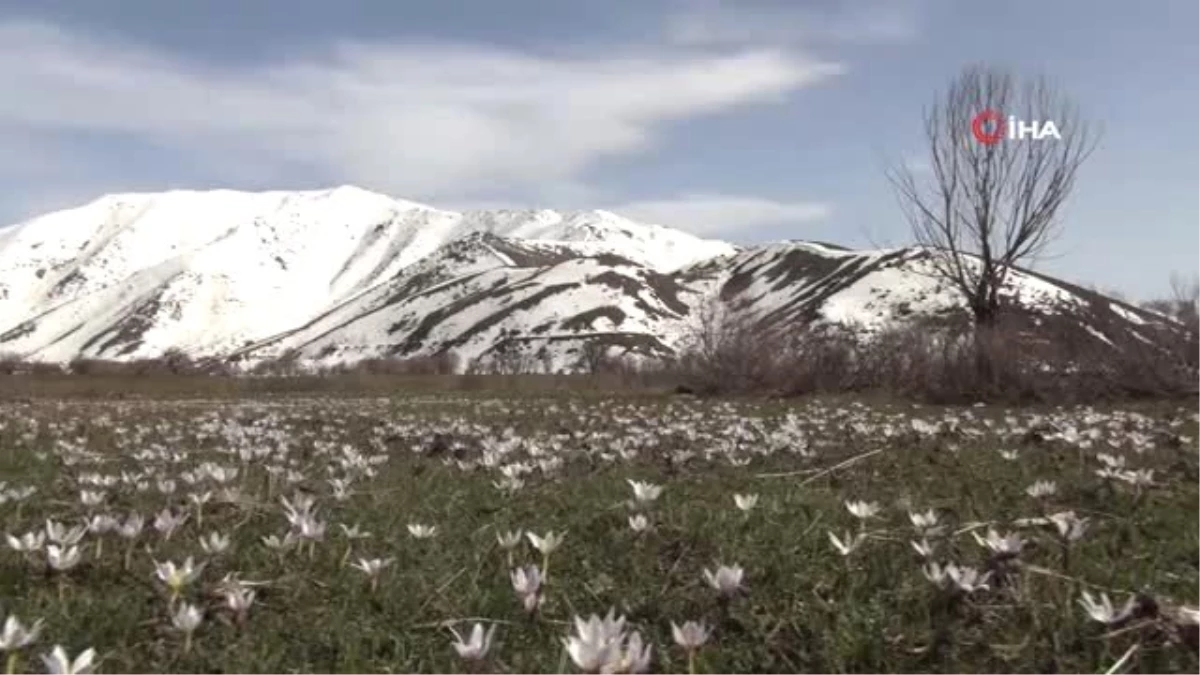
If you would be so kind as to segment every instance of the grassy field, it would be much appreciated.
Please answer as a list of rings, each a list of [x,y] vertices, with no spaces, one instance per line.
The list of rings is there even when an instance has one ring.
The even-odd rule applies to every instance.
[[[832,399],[786,403],[546,392],[521,396],[441,392],[407,396],[272,396],[129,400],[37,396],[0,402],[0,522],[11,540],[0,552],[0,616],[40,627],[28,645],[16,629],[0,637],[10,671],[38,671],[56,644],[72,657],[90,648],[98,672],[145,672],[668,671],[1197,672],[1198,521],[1196,408],[1173,404],[1063,409],[945,408]],[[490,648],[478,659],[462,658],[452,643],[478,623],[495,632]],[[671,625],[702,621],[708,638],[693,649],[681,647]],[[566,535],[547,556],[525,534],[508,549],[498,539],[515,532]],[[538,565],[542,586],[519,597],[510,572]],[[611,611],[625,620],[581,627],[574,620]],[[200,568],[194,577],[170,570],[191,557]],[[1086,600],[1115,605],[1087,612]]]

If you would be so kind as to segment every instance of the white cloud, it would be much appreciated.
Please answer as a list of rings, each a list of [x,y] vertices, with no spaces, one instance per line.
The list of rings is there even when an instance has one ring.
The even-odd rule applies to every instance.
[[[663,124],[775,100],[841,72],[838,65],[815,60],[793,50],[757,48],[715,54],[672,48],[613,50],[602,55],[548,58],[498,48],[439,44],[409,45],[347,43],[280,61],[234,67],[199,63],[165,51],[89,36],[44,23],[0,22],[0,78],[9,94],[0,98],[0,138],[25,138],[25,152],[73,169],[70,180],[100,187],[120,182],[123,157],[72,145],[64,139],[90,136],[107,139],[109,149],[130,141],[166,150],[197,171],[236,183],[288,187],[289,177],[300,175],[330,183],[352,183],[413,199],[464,199],[480,193],[571,191],[585,183],[585,173],[603,159],[640,153],[652,147]],[[0,159],[0,176],[19,181],[54,173],[45,166],[30,167],[22,156],[6,153]]]
[[[823,219],[830,215],[832,209],[826,204],[807,202],[783,202],[757,197],[714,194],[691,194],[669,199],[635,201],[607,208],[615,213],[638,221],[663,225],[706,236],[732,237],[763,226],[811,222]]]

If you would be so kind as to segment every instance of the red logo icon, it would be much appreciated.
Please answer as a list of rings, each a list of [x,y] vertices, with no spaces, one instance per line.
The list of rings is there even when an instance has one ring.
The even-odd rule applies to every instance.
[[[972,119],[972,131],[977,140],[986,145],[991,145],[999,142],[1005,135],[1006,131],[1004,118],[1001,113],[993,110],[985,110]],[[989,131],[989,124],[992,129]]]

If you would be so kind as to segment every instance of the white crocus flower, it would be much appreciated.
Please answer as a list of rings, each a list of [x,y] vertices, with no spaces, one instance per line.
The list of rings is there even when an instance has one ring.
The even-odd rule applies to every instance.
[[[171,593],[172,599],[177,598],[181,592],[185,588],[198,578],[207,563],[196,564],[193,558],[189,556],[182,565],[177,565],[171,561],[161,563],[155,562],[155,575],[168,589]]]
[[[577,615],[574,619],[575,635],[570,636],[564,640],[568,654],[577,667],[586,672],[593,673],[608,672],[620,660],[622,643],[624,638],[625,617],[614,618],[615,611],[611,609],[604,620],[594,614],[586,621]]]
[[[1122,621],[1131,615],[1135,606],[1135,597],[1130,595],[1121,609],[1117,610],[1106,593],[1101,593],[1098,602],[1088,591],[1083,590],[1078,601],[1090,618],[1097,622],[1105,624],[1112,624]]]
[[[1137,470],[1126,470],[1117,472],[1115,476],[1117,479],[1127,483],[1137,488],[1147,487],[1154,485],[1154,470],[1150,469],[1139,469]]]
[[[688,673],[695,673],[695,656],[697,651],[707,643],[710,635],[709,630],[703,622],[687,621],[682,626],[676,625],[672,620],[671,625],[673,638],[677,645],[685,649],[688,655]]]
[[[116,529],[117,535],[125,539],[136,539],[143,530],[145,521],[142,515],[135,513],[130,513],[127,517]]]
[[[531,532],[527,532],[526,536],[533,547],[544,555],[549,555],[560,547],[565,538],[565,534],[557,534],[553,532],[549,532],[543,536],[539,536]]]
[[[87,490],[81,490],[79,494],[79,500],[82,505],[88,507],[94,507],[99,505],[104,502],[106,495],[103,491]]]
[[[312,514],[312,510],[315,504],[315,500],[312,496],[300,493],[296,495],[292,500],[282,496],[280,500],[284,508],[286,517],[293,526],[298,528],[301,521],[305,520]]]
[[[219,555],[228,551],[231,546],[231,539],[228,535],[217,532],[211,532],[206,536],[200,538],[200,545],[203,551],[211,555]]]
[[[88,520],[87,529],[92,533],[98,535],[103,535],[115,531],[119,525],[119,521],[113,516],[106,514],[98,514],[93,516]]]
[[[542,582],[542,576],[538,567],[533,565],[517,568],[510,571],[510,578],[514,591],[526,609],[531,612],[537,609],[540,603],[540,593]]]
[[[703,575],[706,582],[722,596],[731,596],[737,593],[742,587],[742,581],[744,574],[743,568],[737,565],[731,566],[719,565],[715,573],[707,569],[703,569]]]
[[[633,491],[635,499],[638,504],[647,505],[658,499],[663,490],[662,486],[646,482],[636,481],[626,479]]]
[[[913,548],[921,558],[927,559],[931,558],[934,552],[934,546],[926,538],[919,541],[911,541],[910,543]]]
[[[949,579],[946,568],[935,562],[930,561],[922,567],[922,573],[929,581],[940,588],[944,588]]]
[[[986,538],[982,537],[977,532],[972,532],[972,536],[979,545],[988,549],[999,558],[1012,558],[1020,554],[1024,546],[1024,541],[1018,533],[1011,533],[1005,536],[1001,536],[993,529],[989,527]]]
[[[66,525],[52,520],[47,520],[45,524],[46,537],[50,542],[63,547],[72,547],[78,545],[88,530],[85,526],[76,526],[68,528]]]
[[[709,636],[709,631],[703,622],[687,621],[681,626],[671,622],[672,632],[673,638],[677,645],[689,651],[698,649],[707,643]]]
[[[541,575],[537,565],[528,565],[530,566],[516,568],[510,571],[510,578],[513,588],[517,595],[524,596],[538,593],[541,586]]]
[[[980,574],[976,569],[969,567],[961,567],[950,563],[944,570],[946,576],[957,588],[965,593],[969,594],[979,590],[985,590],[989,588],[987,582],[991,575],[991,571]]]
[[[639,533],[643,532],[649,529],[650,523],[648,518],[643,514],[639,513],[629,517],[629,526],[634,532]]]
[[[52,569],[59,572],[66,572],[78,565],[81,559],[81,551],[79,547],[73,545],[64,548],[54,544],[48,544],[46,548],[47,562]]]
[[[437,527],[433,525],[420,524],[416,523],[410,523],[407,527],[409,534],[416,539],[426,539],[434,537],[437,532]]]
[[[178,630],[185,633],[192,633],[200,626],[203,620],[203,613],[200,608],[190,603],[182,603],[172,617],[172,624]]]
[[[617,673],[639,674],[648,672],[652,655],[652,644],[645,643],[639,631],[633,631],[626,639],[615,662],[610,662],[609,666],[612,672]]]
[[[879,505],[862,501],[845,501],[845,508],[857,519],[864,520],[877,516],[880,511]]]
[[[192,642],[192,637],[196,629],[200,626],[203,621],[203,613],[201,609],[196,606],[189,603],[183,603],[176,611],[172,617],[172,623],[175,629],[184,634],[184,640],[183,651],[186,653],[190,651]]]
[[[42,659],[48,673],[52,675],[80,675],[91,673],[94,666],[95,651],[92,647],[85,650],[72,660],[61,645],[55,645],[51,653],[42,655]]]
[[[15,652],[35,642],[39,636],[43,625],[43,620],[39,619],[27,627],[20,621],[16,615],[9,615],[6,619],[0,634],[0,652]]]
[[[25,533],[20,537],[16,537],[10,534],[6,534],[6,539],[9,547],[15,551],[23,553],[29,553],[41,550],[45,543],[45,532],[40,530]]]
[[[499,546],[506,551],[511,551],[521,542],[523,532],[520,530],[497,534],[497,541]]]
[[[736,507],[740,510],[747,513],[755,508],[759,500],[759,494],[734,494],[733,497]]]
[[[847,531],[841,539],[831,531],[827,533],[828,538],[839,554],[845,557],[850,555],[862,545],[866,540],[866,534],[862,532],[853,535]]]
[[[549,569],[550,555],[561,546],[565,538],[565,533],[557,534],[553,532],[549,532],[543,536],[539,536],[531,532],[527,532],[526,537],[534,548],[543,554],[541,568],[543,585],[549,578]]]
[[[189,493],[188,498],[189,500],[194,506],[201,507],[209,503],[215,494],[211,491],[204,491],[202,492],[197,492]]]
[[[369,559],[361,558],[351,566],[368,576],[372,591],[376,590],[378,586],[378,582],[383,570],[392,564],[393,558],[380,559],[380,558]]]
[[[320,520],[314,515],[306,515],[297,522],[296,529],[297,536],[302,539],[310,543],[310,555],[312,552],[312,546],[315,546],[315,542],[323,539],[327,529],[327,522]]]
[[[371,538],[372,534],[368,531],[361,530],[357,524],[348,527],[345,524],[339,523],[339,527],[345,537],[349,540],[357,540]]]
[[[164,509],[156,515],[153,526],[163,536],[164,540],[169,540],[174,532],[188,520],[188,514],[184,513],[179,515],[174,514],[170,509]]]
[[[1036,499],[1041,499],[1055,495],[1057,492],[1057,485],[1055,482],[1046,480],[1038,480],[1026,488],[1025,492],[1029,496]]]
[[[936,536],[942,532],[943,528],[939,526],[939,517],[936,511],[931,509],[923,513],[909,513],[909,518],[914,528],[920,536],[925,537]]]
[[[240,586],[225,588],[222,593],[224,598],[226,607],[233,612],[239,623],[244,623],[246,616],[256,597],[256,593],[254,590]]]
[[[295,546],[297,539],[294,533],[290,531],[281,536],[275,534],[263,536],[261,540],[266,547],[277,551],[281,551],[289,549]]]
[[[1082,538],[1086,531],[1089,523],[1089,518],[1080,518],[1072,511],[1066,511],[1047,516],[1056,529],[1060,537],[1067,542],[1073,542]]]
[[[482,661],[487,655],[493,643],[496,624],[492,624],[485,630],[482,623],[475,623],[467,641],[453,628],[449,628],[456,638],[452,645],[459,656],[465,660],[475,662]]]

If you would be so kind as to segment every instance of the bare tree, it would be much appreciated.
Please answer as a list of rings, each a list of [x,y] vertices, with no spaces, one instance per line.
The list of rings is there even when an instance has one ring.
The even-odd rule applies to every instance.
[[[1170,293],[1168,297],[1147,301],[1140,304],[1144,307],[1160,313],[1175,319],[1181,323],[1185,328],[1194,332],[1200,328],[1200,276],[1194,275],[1189,277],[1179,273],[1172,273],[1170,277]]]
[[[1194,332],[1200,324],[1200,276],[1193,275],[1189,278],[1181,274],[1172,274],[1170,282],[1172,294],[1172,300],[1175,306],[1175,316]]]
[[[1038,258],[1056,233],[1058,212],[1073,187],[1079,167],[1095,148],[1097,136],[1074,105],[1042,77],[1020,85],[1012,74],[991,66],[970,66],[962,72],[924,115],[925,139],[930,154],[928,168],[916,169],[906,162],[894,166],[887,172],[917,243],[928,251],[934,274],[961,294],[972,312],[977,328],[993,326],[1001,306],[1001,291],[1012,268]],[[1059,137],[1048,135],[1040,139],[1007,139],[1005,126],[1009,116],[1025,122],[1053,122]]]

